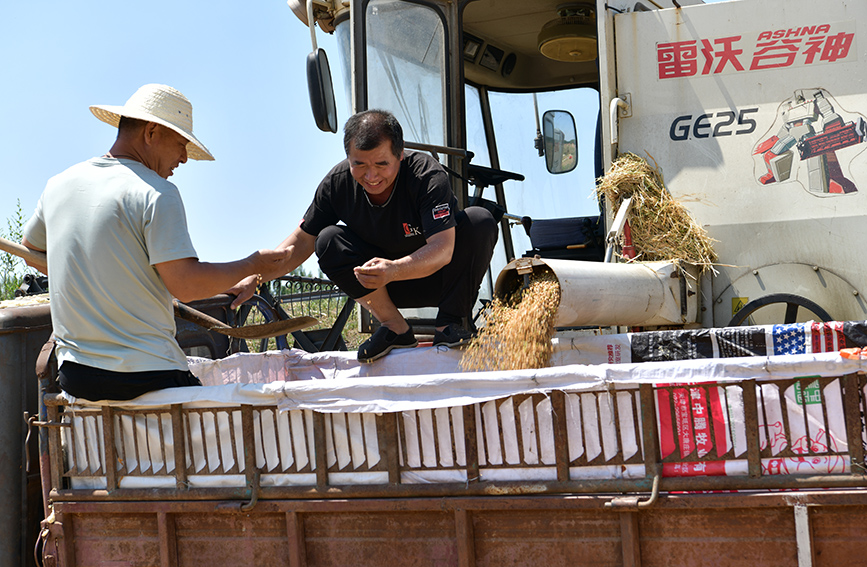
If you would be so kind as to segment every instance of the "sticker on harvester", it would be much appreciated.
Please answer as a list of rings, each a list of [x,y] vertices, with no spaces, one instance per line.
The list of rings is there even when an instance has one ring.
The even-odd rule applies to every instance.
[[[433,212],[433,216],[434,220],[446,218],[450,215],[450,208],[448,203],[444,203],[434,207]]]

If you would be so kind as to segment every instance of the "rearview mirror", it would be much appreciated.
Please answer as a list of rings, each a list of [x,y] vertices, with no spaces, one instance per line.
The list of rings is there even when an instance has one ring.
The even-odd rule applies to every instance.
[[[323,131],[337,133],[337,114],[329,63],[325,52],[322,48],[318,48],[307,56],[307,74],[309,95],[313,117],[318,128]]]
[[[550,110],[543,114],[543,131],[546,165],[549,172],[553,174],[567,173],[574,170],[578,162],[578,154],[577,133],[574,118],[568,111]]]

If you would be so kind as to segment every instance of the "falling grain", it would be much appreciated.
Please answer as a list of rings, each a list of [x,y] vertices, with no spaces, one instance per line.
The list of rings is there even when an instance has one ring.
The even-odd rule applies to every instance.
[[[467,371],[510,370],[547,367],[552,353],[552,339],[554,332],[554,320],[559,306],[560,296],[560,285],[553,273],[534,275],[527,290],[518,290],[511,298],[494,300],[486,314],[487,323],[468,347],[461,361],[462,368]]]

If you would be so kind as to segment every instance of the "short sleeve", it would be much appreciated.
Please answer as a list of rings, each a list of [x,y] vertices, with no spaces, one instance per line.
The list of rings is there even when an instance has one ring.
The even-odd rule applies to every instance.
[[[27,241],[34,246],[43,250],[47,250],[47,238],[45,224],[43,214],[43,202],[44,192],[37,203],[35,211],[25,224],[22,230],[22,234]]]
[[[453,193],[446,173],[434,163],[432,167],[421,177],[420,198],[419,212],[421,217],[423,234],[427,238],[440,232],[456,226],[455,214],[457,213],[457,201]]]
[[[340,220],[331,202],[333,197],[332,174],[330,173],[320,184],[317,189],[312,202],[305,213],[300,228],[305,232],[316,237],[325,227],[337,224]]]
[[[189,235],[184,206],[179,193],[173,184],[169,188],[158,192],[147,210],[144,227],[144,236],[150,264],[155,265],[159,263],[185,258],[198,257]]]

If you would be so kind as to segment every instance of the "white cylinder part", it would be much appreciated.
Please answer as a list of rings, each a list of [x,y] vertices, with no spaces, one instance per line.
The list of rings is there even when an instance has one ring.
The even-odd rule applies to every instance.
[[[559,282],[561,296],[559,308],[554,323],[556,327],[597,326],[646,326],[681,325],[686,322],[686,310],[681,307],[681,281],[677,265],[671,262],[660,262],[637,264],[592,262],[538,258],[521,258],[511,261],[499,274],[495,286],[495,296],[502,298],[520,287],[524,280],[523,274],[531,268],[534,273],[551,270]]]

